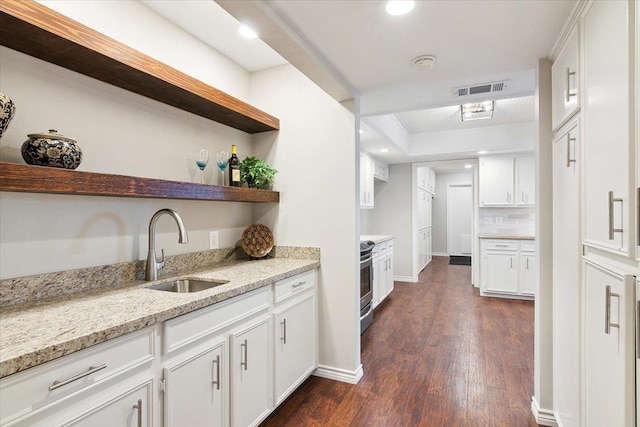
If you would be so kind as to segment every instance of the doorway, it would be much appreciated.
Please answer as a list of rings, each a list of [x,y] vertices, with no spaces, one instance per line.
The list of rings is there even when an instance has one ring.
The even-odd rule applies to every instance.
[[[449,256],[470,257],[472,253],[472,233],[473,211],[473,193],[471,184],[448,184],[447,189],[447,251]]]

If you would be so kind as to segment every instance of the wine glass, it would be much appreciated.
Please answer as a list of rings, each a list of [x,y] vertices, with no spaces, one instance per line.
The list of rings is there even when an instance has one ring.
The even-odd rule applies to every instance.
[[[204,170],[206,167],[209,161],[209,154],[208,150],[204,149],[200,149],[196,154],[195,159],[197,165],[200,170],[201,176],[201,184],[204,184]]]
[[[224,185],[224,173],[227,166],[228,165],[229,153],[225,151],[220,151],[217,155],[217,165],[220,171],[221,175],[221,181],[222,181],[221,185]]]

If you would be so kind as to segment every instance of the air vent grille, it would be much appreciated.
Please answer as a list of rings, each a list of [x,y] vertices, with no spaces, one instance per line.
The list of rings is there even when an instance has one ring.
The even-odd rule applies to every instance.
[[[509,87],[507,80],[502,82],[497,82],[471,86],[459,87],[453,89],[453,95],[459,97],[463,96],[497,92],[501,92],[505,90]]]

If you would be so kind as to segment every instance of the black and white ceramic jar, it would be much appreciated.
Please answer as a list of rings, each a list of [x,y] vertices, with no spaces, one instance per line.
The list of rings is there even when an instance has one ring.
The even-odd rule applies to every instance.
[[[82,152],[76,140],[58,134],[56,130],[49,130],[49,133],[37,133],[28,135],[29,139],[24,142],[21,149],[22,156],[26,163],[32,165],[45,166],[72,169],[76,169],[80,164],[82,160]]]
[[[0,138],[1,138],[8,126],[10,122],[15,114],[15,105],[11,99],[6,95],[0,92]]]

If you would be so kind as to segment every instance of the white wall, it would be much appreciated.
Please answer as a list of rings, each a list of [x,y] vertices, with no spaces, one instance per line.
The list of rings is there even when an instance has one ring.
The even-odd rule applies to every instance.
[[[321,262],[319,292],[320,347],[319,362],[325,374],[330,373],[347,381],[356,381],[360,372],[359,301],[358,236],[357,220],[358,202],[355,164],[359,161],[354,113],[338,103],[292,66],[288,65],[254,73],[252,77],[252,104],[280,118],[281,131],[254,135],[254,152],[278,170],[275,188],[281,192],[280,205],[254,205],[252,220],[272,227],[277,245],[319,246],[321,250]]]
[[[468,184],[472,185],[473,181],[472,173],[467,173],[456,172],[452,173],[440,173],[436,174],[436,196],[433,200],[432,207],[432,249],[434,254],[439,255],[448,253],[447,246],[447,186],[450,184]]]
[[[10,96],[16,104],[16,115],[2,139],[0,160],[23,163],[19,150],[27,134],[55,129],[68,136],[76,138],[84,153],[80,170],[190,181],[199,180],[192,154],[199,148],[208,148],[212,154],[237,143],[241,157],[252,152],[250,135],[5,48],[0,48],[0,90]],[[233,246],[245,226],[251,224],[251,205],[238,203],[49,195],[2,192],[0,196],[0,278],[6,278],[142,259],[146,258],[148,220],[156,210],[166,207],[174,208],[182,215],[190,237],[190,244],[178,245],[176,227],[168,217],[159,221],[157,247],[166,249],[167,255],[208,249],[208,230],[221,229],[220,242],[222,247]],[[199,77],[237,97],[246,97],[250,92],[250,75],[212,49],[205,48],[200,41],[173,26],[137,1],[99,2],[50,2],[66,9],[75,19],[101,23],[101,29],[112,29],[138,40],[136,48],[161,53],[166,62],[175,62],[190,70],[199,69]],[[215,161],[211,161],[206,171],[207,182],[213,182]],[[210,58],[211,66],[203,68],[203,58]]]

